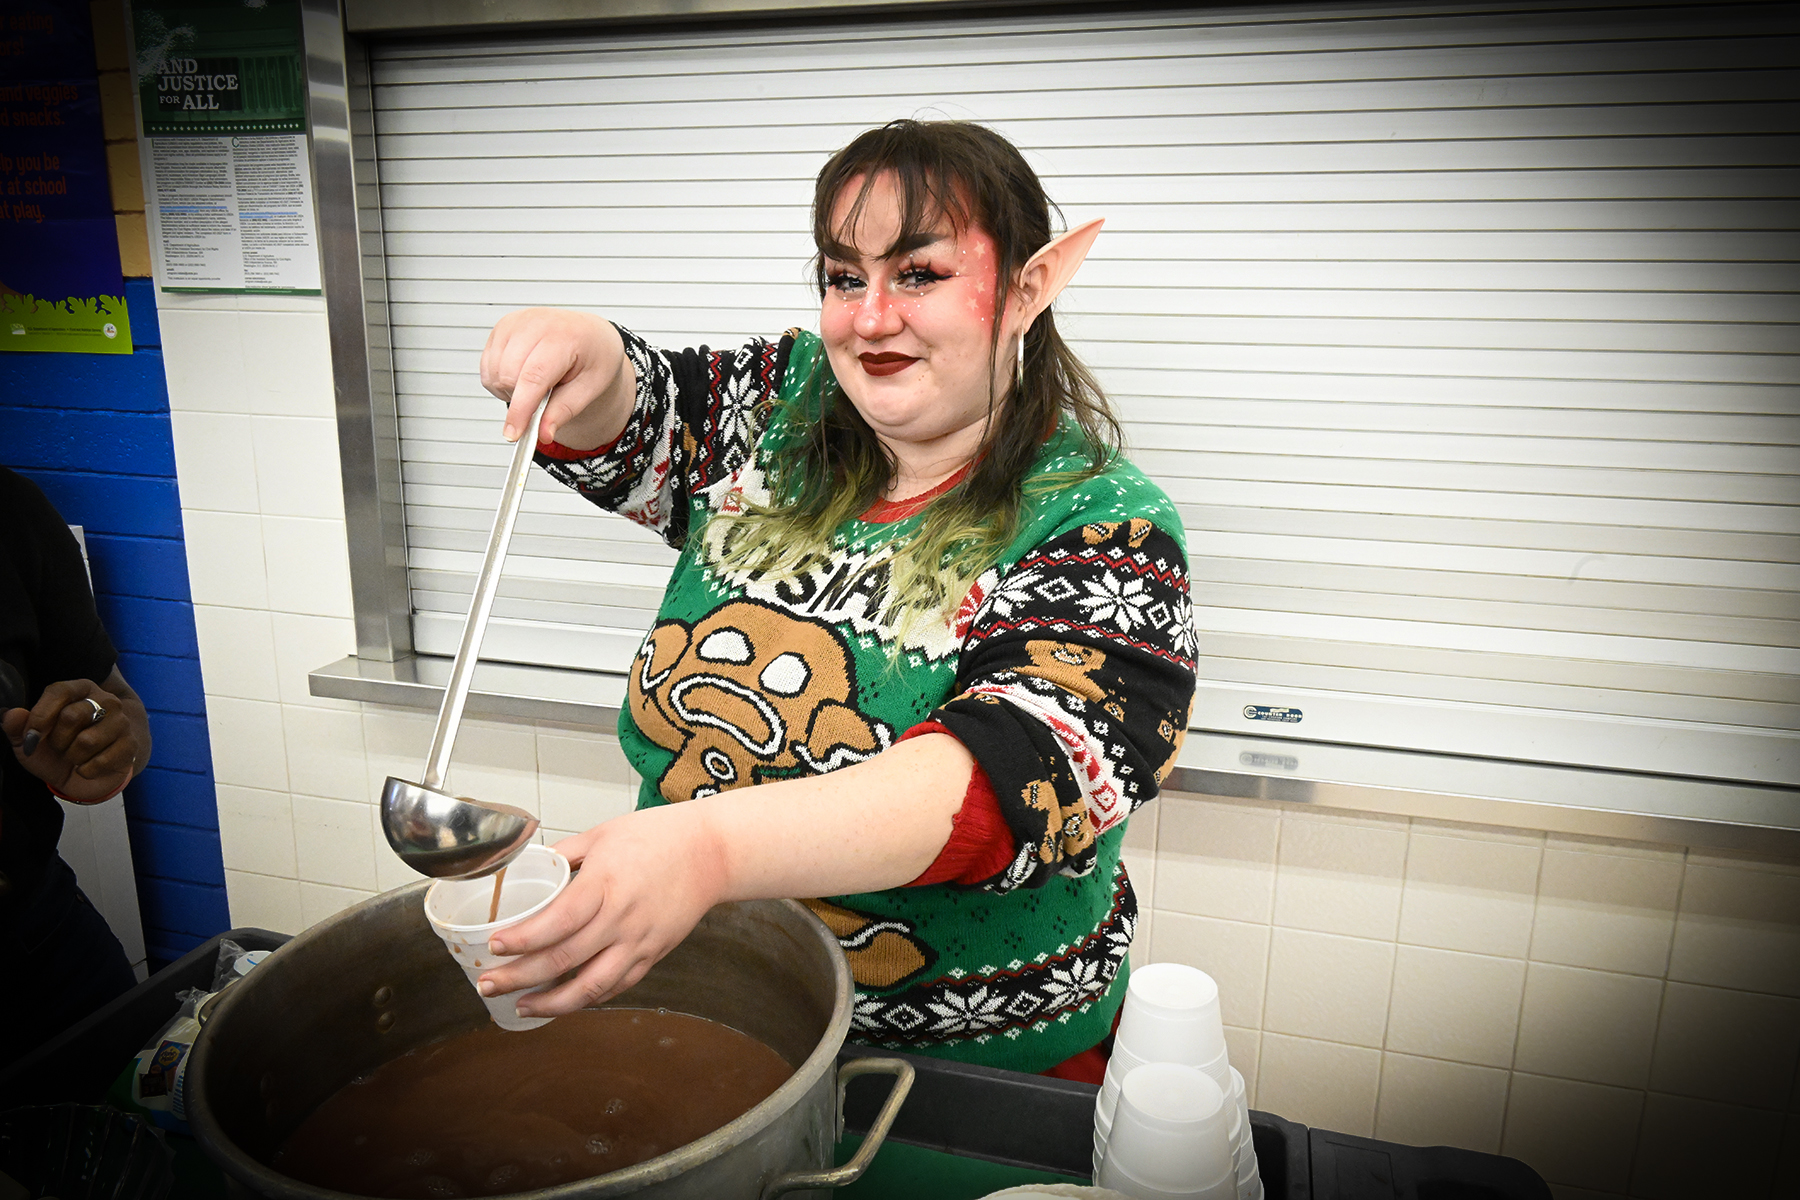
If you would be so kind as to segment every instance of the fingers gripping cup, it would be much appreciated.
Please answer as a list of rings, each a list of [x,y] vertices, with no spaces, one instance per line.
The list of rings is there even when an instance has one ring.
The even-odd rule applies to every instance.
[[[527,846],[506,869],[494,919],[488,919],[494,904],[495,878],[490,876],[469,880],[439,880],[427,890],[424,909],[432,927],[475,987],[479,975],[518,957],[492,954],[487,943],[495,932],[524,920],[543,910],[567,886],[572,872],[567,858],[547,847],[535,844]],[[521,996],[548,988],[547,984],[532,989],[482,998],[494,1022],[504,1030],[517,1031],[539,1028],[553,1018],[521,1017],[516,1006]]]

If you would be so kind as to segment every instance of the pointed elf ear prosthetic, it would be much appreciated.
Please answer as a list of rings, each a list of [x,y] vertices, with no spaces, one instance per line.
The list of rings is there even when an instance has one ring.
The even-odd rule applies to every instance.
[[[1029,259],[1021,271],[1020,295],[1024,320],[1021,329],[1029,329],[1036,317],[1046,310],[1070,281],[1087,256],[1105,221],[1101,218],[1081,224],[1049,242]]]

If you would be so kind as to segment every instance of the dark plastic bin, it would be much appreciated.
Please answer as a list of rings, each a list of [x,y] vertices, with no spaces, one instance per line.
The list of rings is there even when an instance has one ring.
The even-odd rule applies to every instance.
[[[1474,1200],[1552,1200],[1547,1184],[1526,1165],[1512,1158],[1447,1147],[1411,1147],[1317,1129],[1309,1130],[1313,1200]]]
[[[0,1072],[0,1110],[31,1103],[98,1103],[125,1065],[178,1010],[177,993],[188,988],[210,988],[215,973],[219,942],[229,939],[247,950],[273,949],[289,940],[288,936],[256,928],[240,928],[216,936]]]
[[[845,1048],[839,1061],[874,1055],[901,1057],[914,1065],[915,1084],[890,1133],[890,1140],[937,1151],[1024,1168],[1086,1178],[1091,1171],[1093,1113],[1098,1089],[1091,1085],[854,1046]],[[1267,1200],[1552,1200],[1548,1186],[1526,1165],[1510,1158],[1445,1147],[1412,1147],[1309,1128],[1275,1115],[1252,1110],[1250,1116],[1253,1142]],[[865,1076],[850,1087],[845,1112],[847,1129],[865,1132],[886,1094],[887,1082]]]

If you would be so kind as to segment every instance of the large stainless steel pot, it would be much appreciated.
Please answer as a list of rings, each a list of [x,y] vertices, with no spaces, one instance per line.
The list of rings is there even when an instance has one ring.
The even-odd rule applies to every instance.
[[[862,1173],[910,1086],[912,1068],[899,1060],[861,1060],[836,1069],[836,1057],[849,1027],[854,987],[837,939],[808,910],[789,900],[720,905],[639,984],[610,1003],[623,1006],[662,1007],[719,1021],[764,1041],[798,1068],[790,1079],[749,1113],[695,1142],[626,1170],[516,1196],[540,1200],[634,1196],[647,1200],[752,1200],[840,1185]],[[424,918],[424,882],[374,898],[298,935],[220,997],[195,1048],[185,1084],[189,1120],[203,1148],[226,1174],[233,1193],[282,1200],[334,1200],[344,1195],[283,1177],[265,1165],[299,1122],[349,1079],[416,1047],[486,1023],[485,1008]],[[881,1117],[853,1161],[830,1170],[840,1125],[843,1082],[872,1070],[897,1076]]]

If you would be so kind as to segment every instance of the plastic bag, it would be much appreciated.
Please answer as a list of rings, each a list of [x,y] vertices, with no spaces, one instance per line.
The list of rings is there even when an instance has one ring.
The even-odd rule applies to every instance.
[[[138,1054],[129,1068],[130,1098],[134,1107],[148,1113],[160,1127],[185,1130],[185,1109],[183,1089],[189,1053],[202,1028],[196,1014],[200,1004],[212,994],[197,989],[187,989],[178,994],[181,1004],[177,1013]]]
[[[128,1099],[126,1107],[144,1114],[161,1128],[187,1133],[184,1087],[186,1071],[193,1046],[203,1026],[208,1002],[268,956],[268,951],[247,951],[229,939],[220,941],[211,992],[191,987],[176,994],[180,1004],[176,1013],[138,1053],[114,1087]]]

